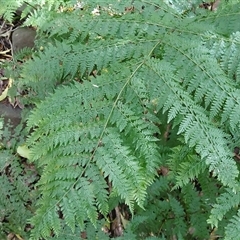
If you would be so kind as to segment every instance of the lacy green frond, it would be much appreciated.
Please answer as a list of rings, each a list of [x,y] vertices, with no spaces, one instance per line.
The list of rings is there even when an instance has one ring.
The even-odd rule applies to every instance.
[[[165,93],[162,100],[160,94],[153,91],[151,99],[156,99],[160,106],[164,111],[168,111],[169,121],[179,115],[185,116],[184,117],[179,127],[179,134],[184,132],[185,141],[188,142],[190,147],[195,147],[196,151],[206,162],[210,167],[210,171],[212,171],[224,185],[229,186],[236,190],[237,185],[236,178],[238,175],[238,170],[236,164],[231,157],[232,155],[227,146],[226,138],[229,138],[224,132],[214,126],[210,118],[206,115],[206,111],[195,102],[189,96],[185,91],[181,90],[180,84],[178,83],[178,79],[173,75],[174,69],[168,64],[161,63],[155,60],[150,60],[146,62],[146,66],[151,70],[155,76],[158,75],[158,82],[154,82],[155,86],[155,89],[162,89],[163,93],[168,91],[168,98],[166,102]],[[224,170],[227,166],[231,168],[231,176]],[[170,82],[169,79],[176,79]],[[215,146],[216,138],[218,143]],[[164,100],[164,104],[162,107],[163,99]]]
[[[226,226],[226,230],[224,239],[227,240],[229,239],[230,240],[238,239],[239,237],[239,233],[240,229],[239,225],[240,217],[240,212],[238,209],[237,215],[233,217],[230,221],[230,223]]]
[[[221,221],[226,214],[229,210],[233,209],[237,210],[240,200],[240,196],[239,192],[234,193],[232,190],[228,189],[227,189],[225,193],[221,194],[217,199],[217,203],[213,205],[213,209],[211,211],[211,215],[209,219],[208,218],[208,223],[209,223],[213,226],[218,226],[218,222]]]
[[[136,216],[134,218],[131,227],[135,232],[143,234],[143,239],[150,228],[152,230],[152,234],[159,237],[161,234],[158,229],[166,229],[166,235],[164,235],[167,239],[174,235],[179,236],[184,236],[183,239],[204,238],[208,233],[208,226],[205,219],[208,217],[209,206],[203,203],[207,200],[201,197],[193,184],[189,183],[181,188],[181,190],[175,189],[171,191],[171,196],[166,192],[171,187],[173,183],[170,176],[160,176],[148,189],[148,193],[145,210],[139,209]],[[183,220],[186,216],[190,216],[187,221]],[[186,229],[192,229],[190,231],[186,233]],[[157,207],[158,211],[155,211]]]
[[[152,136],[160,130],[147,118],[151,119],[151,114],[146,114],[144,119],[142,119],[144,107],[137,94],[132,94],[132,91],[123,91],[121,96],[108,92],[110,85],[115,85],[114,81],[109,82],[107,77],[100,82],[84,82],[84,84],[76,83],[71,86],[60,89],[49,99],[48,104],[39,104],[37,110],[29,117],[28,128],[36,130],[28,137],[28,143],[31,148],[32,159],[45,169],[38,184],[42,192],[42,197],[38,204],[45,210],[38,213],[32,223],[39,226],[33,234],[40,233],[44,238],[52,229],[57,235],[59,231],[59,221],[51,225],[51,219],[55,218],[56,212],[61,211],[66,218],[66,224],[73,230],[77,222],[83,229],[83,222],[88,219],[95,225],[98,211],[106,215],[108,197],[105,190],[107,186],[104,178],[108,178],[116,192],[129,206],[132,211],[135,200],[141,207],[146,197],[146,189],[152,182],[161,159],[157,144],[157,139]],[[82,209],[77,210],[74,204],[81,202]],[[117,104],[113,102],[116,98],[120,99]],[[49,202],[49,196],[53,198]],[[70,216],[72,212],[75,216]],[[39,231],[42,227],[43,232]],[[53,114],[55,119],[52,119]]]
[[[38,180],[38,178],[35,174],[34,170],[25,166],[25,169],[21,163],[21,159],[11,153],[9,149],[4,149],[1,140],[0,153],[0,180],[1,184],[0,205],[0,217],[1,221],[0,230],[0,237],[4,240],[6,231],[13,231],[14,228],[15,233],[27,238],[27,235],[24,229],[26,228],[27,224],[26,220],[32,217],[35,209],[34,204],[37,196],[36,191],[32,191],[33,182]]]
[[[207,24],[214,25],[215,31],[219,34],[225,36],[230,36],[233,32],[237,32],[240,31],[240,27],[237,23],[237,19],[239,18],[240,14],[238,10],[240,6],[240,3],[237,1],[234,2],[234,4],[230,3],[231,2],[227,3],[229,1],[224,1],[226,2],[222,4],[223,7],[216,13],[200,20],[202,23],[202,21],[206,23]]]
[[[207,218],[208,214],[206,211],[203,211],[202,206],[204,201],[200,196],[199,198],[199,193],[197,192],[195,187],[189,184],[182,189],[184,202],[188,207],[187,211],[192,213],[190,218],[191,229],[192,231],[192,235],[200,239],[204,239],[204,237],[208,235],[208,226],[205,219]]]
[[[224,72],[230,70],[222,69],[219,65],[218,61],[223,61],[212,57],[212,54],[217,55],[208,45],[208,49],[203,47],[196,41],[186,39],[186,36],[181,38],[173,37],[170,35],[166,43],[169,47],[165,54],[168,61],[176,67],[175,71],[178,79],[182,79],[182,85],[188,92],[194,95],[196,101],[200,104],[204,104],[205,107],[210,107],[210,117],[215,118],[219,115],[222,119],[222,123],[230,122],[230,126],[234,129],[239,126],[239,119],[236,113],[240,107],[239,89],[233,89],[235,84],[232,81]],[[236,60],[228,61],[229,57],[221,56],[224,60],[235,65],[230,64],[232,68],[237,70]],[[226,48],[226,54],[230,56],[232,51],[235,59],[238,54],[233,46],[233,49]],[[213,36],[208,36],[207,41],[212,41]],[[236,39],[233,44],[237,44]],[[228,112],[230,108],[232,111]],[[216,51],[219,51],[218,47]]]
[[[1,16],[2,16],[7,20],[10,22],[12,22],[14,17],[14,13],[24,2],[24,0],[11,0],[7,1],[1,1],[0,17]]]
[[[203,173],[206,169],[206,165],[204,161],[203,161],[191,151],[178,147],[177,147],[173,149],[173,153],[169,157],[168,164],[171,169],[176,176],[175,175],[176,181],[176,185],[174,188],[182,187],[199,176],[199,174]],[[185,153],[183,152],[186,151]]]
[[[197,181],[199,184],[201,188],[201,192],[203,193],[204,197],[208,203],[211,198],[211,203],[215,203],[215,199],[217,194],[219,194],[218,183],[217,179],[213,179],[211,176],[211,173],[208,172],[208,170],[205,170],[204,172],[198,175]],[[219,192],[222,193],[222,191]]]
[[[49,0],[43,1],[39,0],[35,1],[31,0],[26,1],[24,0],[11,0],[7,1],[1,1],[0,17],[1,16],[3,16],[7,21],[12,22],[16,19],[13,19],[17,16],[15,14],[17,10],[19,15],[23,14],[24,18],[25,16],[25,12],[29,13],[30,11],[33,12],[33,9],[37,11],[34,11],[34,18],[31,18],[26,21],[27,25],[36,25],[36,22],[32,21],[31,20],[31,19],[38,18],[38,23],[43,21],[44,18],[43,14],[39,15],[37,10],[42,9],[46,9],[50,10],[50,9],[54,10],[58,10],[60,8],[58,7],[63,7],[72,6],[72,2],[70,5],[68,1],[61,0],[57,1],[53,0]],[[21,13],[19,12],[24,11]],[[42,13],[44,12],[43,10]],[[49,15],[49,10],[48,13]]]

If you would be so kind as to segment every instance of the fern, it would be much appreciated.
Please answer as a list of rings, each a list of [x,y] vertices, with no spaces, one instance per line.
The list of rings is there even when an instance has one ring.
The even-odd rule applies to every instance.
[[[239,204],[239,172],[237,163],[233,158],[233,148],[239,144],[239,130],[240,123],[238,115],[240,107],[239,76],[239,32],[238,15],[239,3],[222,3],[217,12],[206,11],[198,8],[199,1],[179,5],[173,0],[173,8],[162,1],[135,1],[131,4],[127,1],[101,1],[98,15],[92,11],[99,5],[98,1],[86,1],[80,9],[75,1],[61,1],[57,2],[48,0],[45,4],[40,4],[24,23],[38,27],[38,41],[32,57],[22,67],[18,88],[26,91],[25,99],[35,106],[27,122],[28,137],[27,144],[31,151],[31,161],[43,171],[37,185],[42,197],[37,202],[38,209],[30,221],[34,226],[31,232],[31,238],[36,239],[53,237],[61,238],[63,231],[75,233],[83,232],[94,226],[101,226],[100,221],[120,202],[127,204],[132,214],[136,214],[126,233],[134,239],[149,238],[151,233],[153,238],[203,239],[210,234],[208,223],[217,228],[213,232],[231,238],[230,231],[239,217],[236,208]],[[96,238],[96,234],[103,234],[97,231],[88,232],[88,237]],[[158,177],[159,172],[164,167],[169,172]],[[12,10],[7,11],[10,20]]]
[[[204,239],[208,234],[208,226],[206,222],[206,219],[208,215],[209,203],[205,205],[205,197],[199,195],[193,184],[188,184],[182,187],[181,191],[175,189],[175,190],[171,192],[171,197],[167,192],[173,183],[170,176],[161,176],[148,188],[148,196],[146,200],[146,211],[137,208],[137,214],[133,220],[131,227],[133,231],[138,233],[139,236],[148,236],[149,232],[159,238],[163,232],[167,240],[175,236],[184,239],[195,239],[193,238]]]
[[[210,170],[222,181],[224,185],[228,185],[236,189],[237,185],[235,179],[238,175],[238,171],[236,165],[231,158],[231,153],[225,145],[225,138],[229,138],[226,134],[220,130],[215,128],[212,124],[210,120],[206,115],[203,109],[191,100],[186,92],[182,91],[176,82],[167,80],[175,77],[165,73],[172,71],[168,64],[165,66],[151,61],[151,65],[149,66],[162,81],[160,84],[168,88],[169,97],[162,108],[165,111],[169,110],[169,120],[175,118],[177,114],[185,115],[179,128],[179,133],[185,132],[185,141],[188,142],[190,147],[196,147],[196,150],[202,158],[206,158],[206,163],[210,165]],[[231,170],[231,176],[220,169],[225,169],[226,163]],[[215,138],[219,140],[218,144],[214,146]],[[220,161],[221,157],[223,157],[224,161]],[[153,96],[155,100],[157,96]],[[162,101],[159,99],[161,105]],[[189,123],[186,125],[186,121]]]
[[[109,16],[103,12],[101,18],[96,17],[92,19],[93,24],[86,25],[83,18],[82,29],[88,33],[90,28],[93,34],[88,36],[88,42],[96,43],[95,37],[101,35],[98,45],[94,45],[93,55],[89,55],[91,47],[81,51],[85,46],[84,41],[80,44],[76,44],[81,52],[81,57],[75,58],[74,49],[61,44],[62,53],[58,57],[67,55],[60,64],[66,68],[59,68],[59,61],[51,61],[56,72],[46,72],[47,79],[60,79],[67,75],[69,70],[74,76],[80,70],[80,76],[84,77],[87,72],[91,72],[95,66],[100,70],[106,68],[106,73],[102,71],[100,76],[90,82],[84,81],[83,85],[76,83],[72,86],[56,92],[52,98],[43,103],[29,120],[29,128],[38,128],[27,141],[32,145],[33,160],[42,158],[40,164],[52,170],[54,165],[60,167],[44,174],[40,182],[43,186],[53,181],[53,187],[46,190],[60,192],[56,178],[62,166],[62,155],[84,154],[84,160],[75,162],[70,161],[67,165],[70,173],[73,165],[79,165],[79,170],[69,176],[64,175],[64,180],[70,181],[69,188],[62,188],[63,192],[58,195],[63,197],[65,192],[70,196],[67,201],[61,197],[49,204],[50,208],[41,208],[48,212],[49,219],[41,226],[37,220],[42,218],[42,213],[38,213],[33,223],[43,229],[43,236],[47,236],[51,229],[47,226],[51,226],[55,233],[59,232],[60,223],[51,223],[51,213],[56,215],[56,206],[65,201],[67,205],[61,208],[64,214],[64,209],[71,209],[77,216],[75,208],[69,203],[69,199],[75,198],[71,196],[71,189],[75,189],[79,182],[83,182],[87,171],[95,163],[97,172],[91,174],[97,175],[103,170],[103,176],[109,178],[117,192],[133,210],[133,199],[141,205],[145,197],[146,187],[152,182],[160,157],[153,135],[158,132],[153,122],[144,116],[146,123],[142,120],[143,111],[153,112],[152,99],[157,110],[169,111],[168,116],[170,121],[178,116],[182,116],[179,133],[184,133],[185,141],[198,152],[221,182],[236,191],[238,170],[231,158],[231,153],[228,149],[226,139],[230,137],[212,124],[211,120],[218,115],[226,102],[238,94],[228,90],[231,86],[219,67],[207,50],[191,37],[190,42],[183,26],[189,27],[189,19],[184,20],[177,26],[173,22],[173,18],[168,18],[163,26],[153,22],[159,19],[151,12],[150,21],[148,11],[144,10],[142,14],[137,14],[138,21],[136,25],[136,16],[128,14],[121,15],[115,14],[111,20],[111,25],[107,24],[109,20]],[[145,52],[120,51],[134,39],[141,44],[141,36],[145,35],[143,30],[147,25],[149,37],[145,40],[150,46],[132,49],[145,49]],[[164,43],[163,61],[146,57],[137,65],[136,61],[142,56],[150,55]],[[190,63],[189,72],[193,66],[196,70],[194,75],[182,71],[184,62]],[[140,79],[147,79],[151,77],[151,82],[141,81],[141,92],[131,84]],[[97,209],[92,208],[92,215],[84,214],[94,223],[97,217],[96,213]],[[49,51],[37,57],[42,61],[53,56]],[[131,34],[126,38],[126,34],[121,33],[121,29],[128,29],[131,22]],[[184,35],[173,32],[169,34],[169,29],[176,29],[179,33],[183,28]],[[200,104],[210,107],[210,115],[208,115]],[[124,42],[117,48],[117,52],[113,51],[110,46]],[[87,178],[85,183],[77,188],[80,192],[91,178]],[[162,37],[161,42],[156,40],[159,33],[155,34],[158,28]],[[228,118],[233,129],[239,124]],[[118,36],[118,42],[103,40]],[[226,165],[231,169],[231,175],[227,174],[224,170]],[[196,85],[199,76],[203,76],[202,80],[203,84]],[[93,56],[102,56],[100,62],[93,60]],[[195,92],[195,98],[191,99],[185,89],[190,93]],[[121,62],[121,72],[114,70],[119,66],[117,62]],[[129,71],[129,62],[125,65],[122,61],[131,58]],[[88,205],[86,199],[75,199]],[[76,221],[72,220],[66,224],[74,226]],[[207,71],[209,64],[216,71]],[[76,63],[73,68],[67,64],[72,62]],[[94,199],[99,199],[95,196],[90,204],[95,205]],[[212,94],[212,89],[216,89],[217,95]],[[184,83],[177,81],[184,77]],[[49,162],[49,155],[55,158]],[[111,67],[110,62],[116,63]],[[115,79],[110,78],[114,73]],[[197,172],[190,177],[197,176]],[[79,109],[78,115],[75,109]],[[66,164],[63,172],[66,172]],[[216,104],[220,97],[221,101]],[[85,189],[86,193],[91,190]],[[196,26],[192,20],[191,24]],[[69,55],[71,61],[67,60]],[[116,92],[111,91],[116,88]],[[150,118],[155,118],[154,114]],[[83,223],[83,219],[78,222]],[[153,38],[152,42],[148,40]]]
[[[97,209],[106,215],[108,207],[104,207],[107,203],[107,191],[104,195],[104,189],[108,188],[103,177],[108,177],[111,181],[116,191],[126,202],[133,209],[133,201],[136,200],[141,206],[145,198],[146,192],[146,188],[153,180],[155,170],[159,162],[158,158],[159,154],[156,142],[152,135],[158,131],[154,124],[150,125],[147,116],[145,120],[142,120],[141,115],[142,109],[141,102],[137,104],[137,98],[132,96],[132,92],[126,92],[126,98],[124,105],[118,102],[107,127],[104,119],[107,118],[112,110],[112,106],[107,104],[107,100],[105,97],[107,94],[102,78],[101,85],[93,81],[87,84],[76,84],[65,88],[66,94],[59,90],[59,94],[63,95],[62,101],[65,102],[67,98],[72,102],[68,109],[74,113],[79,107],[79,113],[75,115],[75,119],[66,118],[65,111],[60,105],[51,104],[57,101],[53,98],[49,99],[49,109],[42,109],[40,104],[38,111],[29,118],[28,126],[33,127],[33,122],[39,130],[46,131],[44,136],[39,132],[34,132],[28,140],[29,144],[36,142],[32,147],[33,160],[41,158],[40,164],[52,170],[44,173],[39,184],[43,186],[49,186],[43,194],[43,201],[42,205],[47,204],[49,207],[47,212],[57,211],[54,204],[62,205],[62,200],[66,205],[60,207],[64,214],[65,209],[72,211],[77,218],[87,216],[95,223],[97,216]],[[49,194],[55,196],[58,200],[51,203],[44,201],[44,196],[49,196]],[[77,207],[72,204],[82,201],[83,209],[77,211],[83,211],[81,214],[76,212]],[[47,214],[43,228],[50,226],[51,215]],[[56,111],[56,118],[54,122],[50,118],[46,119],[49,110],[52,114]],[[92,106],[88,103],[94,103],[93,99],[103,99]],[[36,215],[36,219],[41,219],[41,212]],[[85,219],[79,219],[78,221],[82,226]],[[68,192],[67,199],[60,197],[65,195],[64,192]],[[89,209],[93,204],[100,208],[95,208]],[[130,105],[130,101],[135,101],[135,106]],[[51,156],[55,156],[55,161],[50,160]],[[101,189],[98,195],[96,193],[97,189]],[[75,226],[75,221],[71,220],[72,225]],[[78,157],[80,152],[83,154],[81,158]],[[49,233],[50,229],[46,229],[44,232]],[[69,175],[65,175],[68,167]],[[70,199],[76,199],[70,204]],[[57,225],[53,230],[58,231]],[[90,89],[94,91],[89,95]],[[108,81],[104,84],[111,85]],[[119,134],[124,130],[124,135]],[[82,102],[82,106],[79,106],[79,102]],[[39,120],[39,114],[43,116]],[[69,131],[65,131],[67,125]],[[57,130],[58,136],[54,136]],[[100,174],[101,170],[103,173],[102,177]],[[117,118],[119,123],[115,123]],[[38,228],[35,232],[40,232]],[[46,107],[45,103],[42,107]],[[134,152],[138,149],[138,153]],[[102,181],[103,185],[99,185]],[[95,188],[93,184],[97,184]],[[62,187],[66,184],[66,188]]]
[[[33,184],[36,180],[36,176],[31,168],[25,167],[25,170],[21,164],[19,158],[15,157],[9,150],[0,149],[0,160],[1,158],[0,167],[1,171],[0,172],[1,189],[0,204],[1,212],[0,210],[1,227],[0,225],[1,232],[0,236],[4,239],[6,233],[11,232],[20,236],[24,237],[28,237],[28,233],[24,231],[27,226],[27,219],[33,216],[34,208],[33,204],[36,200],[36,193],[32,190]]]
[[[33,216],[35,209],[35,204],[37,197],[37,193],[34,185],[39,179],[38,173],[34,166],[29,164],[15,153],[16,142],[21,143],[24,137],[19,135],[23,133],[21,127],[22,126],[14,127],[11,124],[14,120],[7,110],[6,112],[8,117],[0,118],[0,181],[1,185],[0,206],[0,238],[5,240],[7,236],[17,236],[20,238],[29,238],[29,226],[28,219]]]
[[[9,1],[1,1],[1,6],[0,15],[4,17],[7,20],[11,22],[12,21],[14,17],[14,13],[17,9],[18,8],[24,3],[24,0],[20,0],[14,1],[16,0],[11,0]]]
[[[226,230],[226,239],[237,239],[239,236],[239,220],[240,214],[239,216],[239,211],[238,211],[236,216],[235,216],[231,219],[229,224],[227,225]]]
[[[170,156],[170,158],[168,162],[168,165],[171,169],[173,173],[177,175],[175,178],[176,178],[176,187],[181,187],[189,183],[189,180],[194,180],[200,174],[204,172],[205,173],[206,166],[202,160],[197,156],[188,148],[186,146],[181,148],[179,146],[172,150],[175,152]]]
[[[65,8],[70,5],[68,1],[61,0],[59,1],[52,0],[42,1],[40,0],[36,2],[37,1],[27,0],[28,1],[22,0],[13,0],[5,1],[1,0],[1,6],[0,15],[10,22],[14,21],[15,14],[18,9],[22,8],[23,10],[21,13],[22,17],[26,17],[26,15],[30,13],[35,15],[36,18],[39,11],[33,11],[39,9],[44,9],[42,13],[38,18],[38,19],[40,23],[42,19],[44,19],[43,13],[47,10],[58,10],[60,7]],[[26,21],[25,23],[28,25],[35,25],[30,22]]]
[[[235,193],[235,194],[231,191],[228,190],[227,192],[222,194],[221,196],[217,198],[217,203],[213,206],[211,218],[207,221],[213,225],[217,226],[217,219],[220,220],[222,220],[223,216],[230,210],[237,207],[239,204],[240,199],[238,198],[240,197],[238,193]]]

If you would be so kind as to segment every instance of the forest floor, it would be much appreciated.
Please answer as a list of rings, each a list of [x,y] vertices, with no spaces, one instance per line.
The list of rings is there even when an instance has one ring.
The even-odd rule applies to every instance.
[[[18,25],[9,24],[0,17],[0,118],[4,119],[3,135],[0,138],[0,150],[6,143],[9,148],[13,145],[10,140],[14,138],[14,132],[16,127],[21,121],[21,109],[15,100],[10,101],[7,94],[10,87],[10,79],[7,73],[7,65],[13,61],[13,52],[11,40],[11,35],[13,31]],[[22,238],[11,231],[7,231],[1,234],[6,234],[6,239],[11,240],[19,240]],[[0,176],[4,175],[11,180],[11,172],[6,171],[7,166],[6,169],[1,169]],[[0,225],[8,224],[6,220],[8,216],[0,215]],[[6,161],[6,167],[8,164],[9,158],[8,160],[7,158],[2,161]],[[5,209],[0,209],[3,211],[8,211]],[[24,167],[23,165],[23,169],[27,169]]]
[[[4,117],[5,121],[9,122],[10,121],[15,125],[19,123],[20,119],[20,114],[21,110],[18,104],[16,104],[15,100],[14,102],[10,101],[9,100],[7,96],[7,91],[9,87],[10,83],[8,78],[5,73],[5,68],[6,64],[13,60],[13,52],[11,40],[11,34],[18,24],[15,25],[9,24],[1,18],[0,19],[0,116]]]

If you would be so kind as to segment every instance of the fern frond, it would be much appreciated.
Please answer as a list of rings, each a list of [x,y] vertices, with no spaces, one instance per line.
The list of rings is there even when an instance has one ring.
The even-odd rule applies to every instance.
[[[237,215],[233,217],[230,221],[230,223],[226,226],[225,235],[224,239],[227,240],[229,239],[230,240],[238,239],[239,237],[239,233],[240,229],[239,225],[240,219],[240,210],[238,210]]]
[[[24,2],[24,0],[16,0],[18,1],[12,0],[8,0],[10,1],[1,1],[0,17],[1,16],[3,16],[7,21],[12,22],[14,17],[14,13]]]
[[[36,129],[27,140],[32,150],[32,159],[45,168],[39,185],[44,195],[39,203],[44,212],[39,212],[32,222],[43,228],[42,237],[46,236],[51,230],[47,227],[57,211],[61,210],[66,217],[66,223],[74,231],[74,226],[77,222],[82,225],[87,218],[95,224],[98,210],[105,214],[108,208],[106,204],[107,198],[105,191],[107,183],[102,179],[107,177],[112,183],[114,191],[127,203],[132,211],[134,200],[142,207],[146,196],[146,189],[152,182],[161,159],[159,153],[156,139],[152,136],[159,131],[155,124],[148,119],[155,118],[149,113],[142,119],[143,106],[137,93],[132,95],[132,91],[123,91],[112,113],[112,99],[116,100],[117,94],[108,88],[114,89],[116,85],[121,84],[121,78],[110,82],[107,77],[90,82],[79,83],[60,89],[50,98],[48,104],[43,103],[38,105],[38,109],[29,117],[28,127]],[[74,203],[82,202],[81,214],[77,212],[71,199],[75,199]],[[50,229],[59,232],[59,223]],[[49,217],[45,217],[45,222],[39,223],[47,211]],[[52,202],[46,201],[50,195],[54,198]],[[34,236],[38,233],[39,227],[33,232]],[[55,121],[49,116],[54,113]],[[96,178],[102,172],[102,177]],[[74,212],[74,217],[69,217]],[[75,190],[75,196],[71,196]],[[74,221],[78,215],[79,219]],[[59,99],[58,104],[55,99]],[[64,174],[65,170],[69,174]]]
[[[217,13],[215,13],[204,19],[203,17],[200,21],[201,22],[205,22],[206,24],[213,25],[217,33],[222,35],[225,36],[229,36],[232,34],[231,33],[240,31],[240,27],[238,23],[238,19],[240,14],[238,10],[240,6],[239,2],[235,1],[234,3],[229,2],[229,3],[224,2],[226,3],[221,4],[222,6]]]
[[[48,10],[52,9],[53,10],[57,10],[61,7],[65,7],[70,6],[73,4],[68,1],[61,0],[57,1],[51,0],[41,1],[36,1],[28,0],[27,2],[23,0],[14,0],[4,1],[2,0],[1,3],[0,15],[4,17],[7,21],[12,22],[14,19],[14,15],[16,11],[19,7],[25,6],[26,8],[29,6],[34,6],[35,10],[39,10],[34,13],[35,19],[39,17],[38,22],[41,22],[41,19],[45,19],[44,18],[43,14],[38,14],[42,11],[39,11],[40,7],[42,9],[46,8],[48,11],[45,12],[49,14]],[[33,20],[34,18],[31,18],[26,21],[27,26],[28,25],[36,25]]]
[[[218,222],[221,221],[225,214],[231,209],[237,208],[239,204],[240,200],[240,196],[239,192],[236,192],[236,193],[229,189],[226,189],[226,192],[220,195],[217,199],[217,203],[213,205],[213,209],[212,207],[210,218],[208,219],[208,223],[209,223],[213,226],[218,226]]]
[[[11,153],[10,150],[4,149],[2,145],[0,148],[0,179],[1,185],[0,204],[0,208],[1,230],[0,237],[4,240],[6,232],[15,231],[13,232],[27,238],[28,234],[25,232],[25,228],[28,224],[27,219],[33,216],[34,207],[33,203],[35,202],[36,198],[36,191],[31,189],[33,182],[37,180],[34,171],[27,168],[24,169],[19,158]],[[7,221],[3,220],[6,219]]]
[[[43,31],[51,32],[49,40],[48,47],[44,47],[44,52],[40,53],[33,57],[33,60],[25,64],[22,74],[22,78],[21,85],[31,84],[31,88],[34,92],[38,92],[40,99],[46,97],[45,87],[50,93],[60,83],[64,81],[71,81],[73,77],[82,78],[83,76],[87,77],[95,67],[99,71],[113,64],[129,60],[138,62],[140,58],[149,54],[160,41],[161,36],[176,28],[176,19],[180,18],[171,9],[160,7],[155,12],[154,7],[149,2],[148,11],[143,11],[141,1],[135,3],[136,7],[136,13],[130,14],[120,13],[109,17],[109,5],[102,4],[101,8],[103,12],[100,16],[91,16],[86,5],[86,12],[84,9],[84,17],[80,16],[78,11],[58,13],[58,17],[54,16],[51,20],[46,21],[46,28],[41,25]],[[159,24],[159,16],[163,17],[166,11],[173,16],[165,19],[165,25]],[[71,34],[72,38],[66,38],[65,34]],[[124,9],[124,3],[120,2],[121,9]],[[111,8],[118,7],[118,1]],[[97,3],[87,3],[93,6]],[[56,19],[60,18],[56,25]],[[41,73],[44,72],[44,77]]]
[[[219,191],[218,184],[218,183],[217,179],[211,177],[211,173],[209,173],[206,169],[204,172],[198,175],[197,181],[199,184],[201,189],[202,195],[203,193],[203,198],[207,200],[204,200],[210,204],[208,205],[215,203],[215,198],[218,193],[222,193],[222,191]],[[210,201],[210,198],[212,202],[208,202]],[[210,205],[209,207],[209,212],[210,210]]]
[[[191,234],[196,237],[201,239],[207,236],[208,234],[208,226],[206,223],[206,219],[208,216],[207,206],[203,203],[206,200],[199,196],[199,192],[196,190],[192,184],[187,184],[189,185],[185,185],[182,189],[184,203],[188,206],[187,211],[189,213],[193,213],[191,214],[190,215],[190,222],[193,233]],[[205,209],[205,210],[202,209],[203,205],[204,205]],[[205,194],[204,192],[203,195]]]
[[[72,47],[63,43],[56,42],[56,46],[51,46],[43,53],[33,58],[33,60],[28,62],[23,70],[22,75],[24,79],[21,84],[31,83],[31,87],[34,91],[39,93],[39,97],[40,99],[46,96],[46,94],[43,90],[47,87],[49,92],[52,92],[58,84],[65,80],[76,76],[79,78],[86,76],[91,73],[95,66],[99,69],[108,68],[111,63],[116,61],[121,62],[128,58],[134,58],[136,62],[142,56],[150,51],[156,43],[156,41],[150,42],[145,42],[133,43],[126,39],[125,41],[118,43],[99,42],[89,48],[82,44],[77,44]],[[136,45],[142,45],[143,52],[135,52]],[[37,68],[33,69],[33,65],[37,64]],[[96,58],[97,55],[101,58]],[[44,72],[44,77],[42,74]]]
[[[47,183],[47,188],[42,187],[42,197],[38,203],[41,207],[41,211],[38,211],[36,216],[32,220],[36,227],[32,232],[32,236],[43,237],[48,237],[51,230],[57,235],[59,235],[62,228],[58,214],[61,212],[67,225],[74,231],[77,224],[82,230],[86,227],[84,222],[88,217],[94,225],[96,223],[98,215],[97,210],[98,207],[103,214],[106,214],[108,209],[107,202],[107,197],[108,193],[105,189],[107,188],[106,182],[100,178],[98,172],[94,174],[92,169],[91,176],[82,177],[78,179],[78,183],[71,175],[71,178],[63,175],[59,175],[60,170],[56,170],[56,178],[51,181],[49,179]],[[43,178],[51,178],[45,175],[38,184],[44,184]],[[43,201],[50,196],[52,197],[52,201],[49,202]],[[80,174],[77,168],[73,169],[68,170],[72,172],[74,171]],[[55,174],[54,172],[49,172],[49,175]],[[98,180],[98,182],[93,182],[94,180]]]
[[[227,147],[225,140],[227,136],[224,132],[214,127],[211,121],[206,114],[203,108],[197,105],[185,92],[180,90],[180,88],[177,84],[177,81],[169,81],[170,78],[176,79],[170,72],[174,71],[169,64],[164,65],[164,64],[154,60],[150,61],[146,62],[146,66],[155,73],[160,81],[158,83],[154,82],[153,88],[157,89],[161,87],[163,91],[167,91],[169,94],[170,103],[167,107],[166,110],[170,111],[170,116],[175,118],[177,113],[190,117],[189,124],[185,130],[181,124],[179,133],[185,132],[185,141],[189,143],[189,146],[196,148],[197,154],[198,152],[203,160],[204,158],[206,162],[210,167],[210,171],[213,171],[214,175],[217,175],[219,180],[225,185],[230,186],[236,189],[236,178],[238,175],[236,164],[231,158],[232,154]],[[182,105],[179,108],[178,112],[171,112],[171,107],[174,106],[176,101]],[[159,93],[155,92],[156,90],[153,93],[152,99],[158,99],[160,106],[162,106],[161,95],[158,97]],[[227,165],[231,168],[232,175],[231,176],[224,171]],[[218,144],[214,145],[215,139],[219,140]],[[165,90],[163,88],[169,88],[169,90]],[[159,87],[154,87],[159,84]],[[225,160],[222,160],[223,155]],[[185,119],[183,123],[187,120]]]
[[[239,55],[239,40],[239,32],[234,32],[227,38],[223,36],[219,36],[219,35],[213,32],[205,32],[203,38],[204,44],[207,48],[209,51],[210,55],[217,59],[218,62],[223,71],[228,75],[226,76],[232,79],[233,78],[237,83],[239,78],[236,74],[238,68],[239,70],[239,61],[238,63]],[[231,83],[234,84],[234,82]]]
[[[168,162],[172,168],[170,169],[175,172],[176,176],[176,186],[174,187],[182,187],[185,185],[189,183],[189,181],[193,180],[198,177],[198,175],[205,171],[206,170],[206,166],[205,162],[201,160],[198,156],[189,151],[185,157],[184,151],[185,150],[179,147],[175,147],[177,148],[173,149],[174,153],[169,156],[169,158]],[[176,166],[171,166],[171,163],[175,163]]]
[[[195,100],[200,103],[204,103],[205,107],[210,107],[210,117],[213,118],[220,115],[224,124],[228,120],[230,121],[230,125],[234,130],[239,124],[239,119],[236,114],[240,106],[240,100],[238,99],[239,93],[239,89],[233,89],[233,84],[223,71],[216,60],[209,54],[209,50],[199,46],[199,44],[191,39],[186,46],[183,42],[189,41],[187,39],[183,38],[172,37],[170,36],[166,43],[170,47],[168,51],[166,51],[166,60],[170,62],[176,67],[177,75],[178,79],[184,79],[182,83],[183,85],[189,93],[194,93]],[[222,109],[229,111],[229,107],[233,111],[222,114]],[[230,49],[225,52],[228,54]],[[231,66],[235,69],[236,69],[236,66]],[[234,39],[235,44],[238,42]],[[192,71],[193,67],[195,71]]]

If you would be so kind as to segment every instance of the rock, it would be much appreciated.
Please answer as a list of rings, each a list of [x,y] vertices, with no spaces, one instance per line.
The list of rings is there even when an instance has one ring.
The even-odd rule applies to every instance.
[[[22,12],[26,9],[27,5],[26,3],[23,3],[23,5],[19,7],[16,11],[16,15],[20,17],[21,17]]]
[[[22,14],[24,11],[24,18],[28,17],[26,16],[25,15],[31,14],[29,13],[33,13],[34,9],[36,9],[36,6],[34,6],[30,4],[29,4],[24,1],[26,3],[24,3],[17,9],[15,13],[16,15],[17,16],[21,18],[23,17]],[[22,18],[21,20],[23,20]]]
[[[7,123],[10,121],[13,126],[17,126],[20,123],[21,119],[21,109],[17,107],[18,108],[14,108],[8,103],[4,102],[0,102],[0,117],[2,117],[4,118],[4,122]]]
[[[24,27],[22,27],[15,30],[12,35],[12,40],[13,52],[15,52],[22,49],[26,47],[33,48],[34,46],[34,42],[36,35],[36,30],[32,29],[34,28]]]

